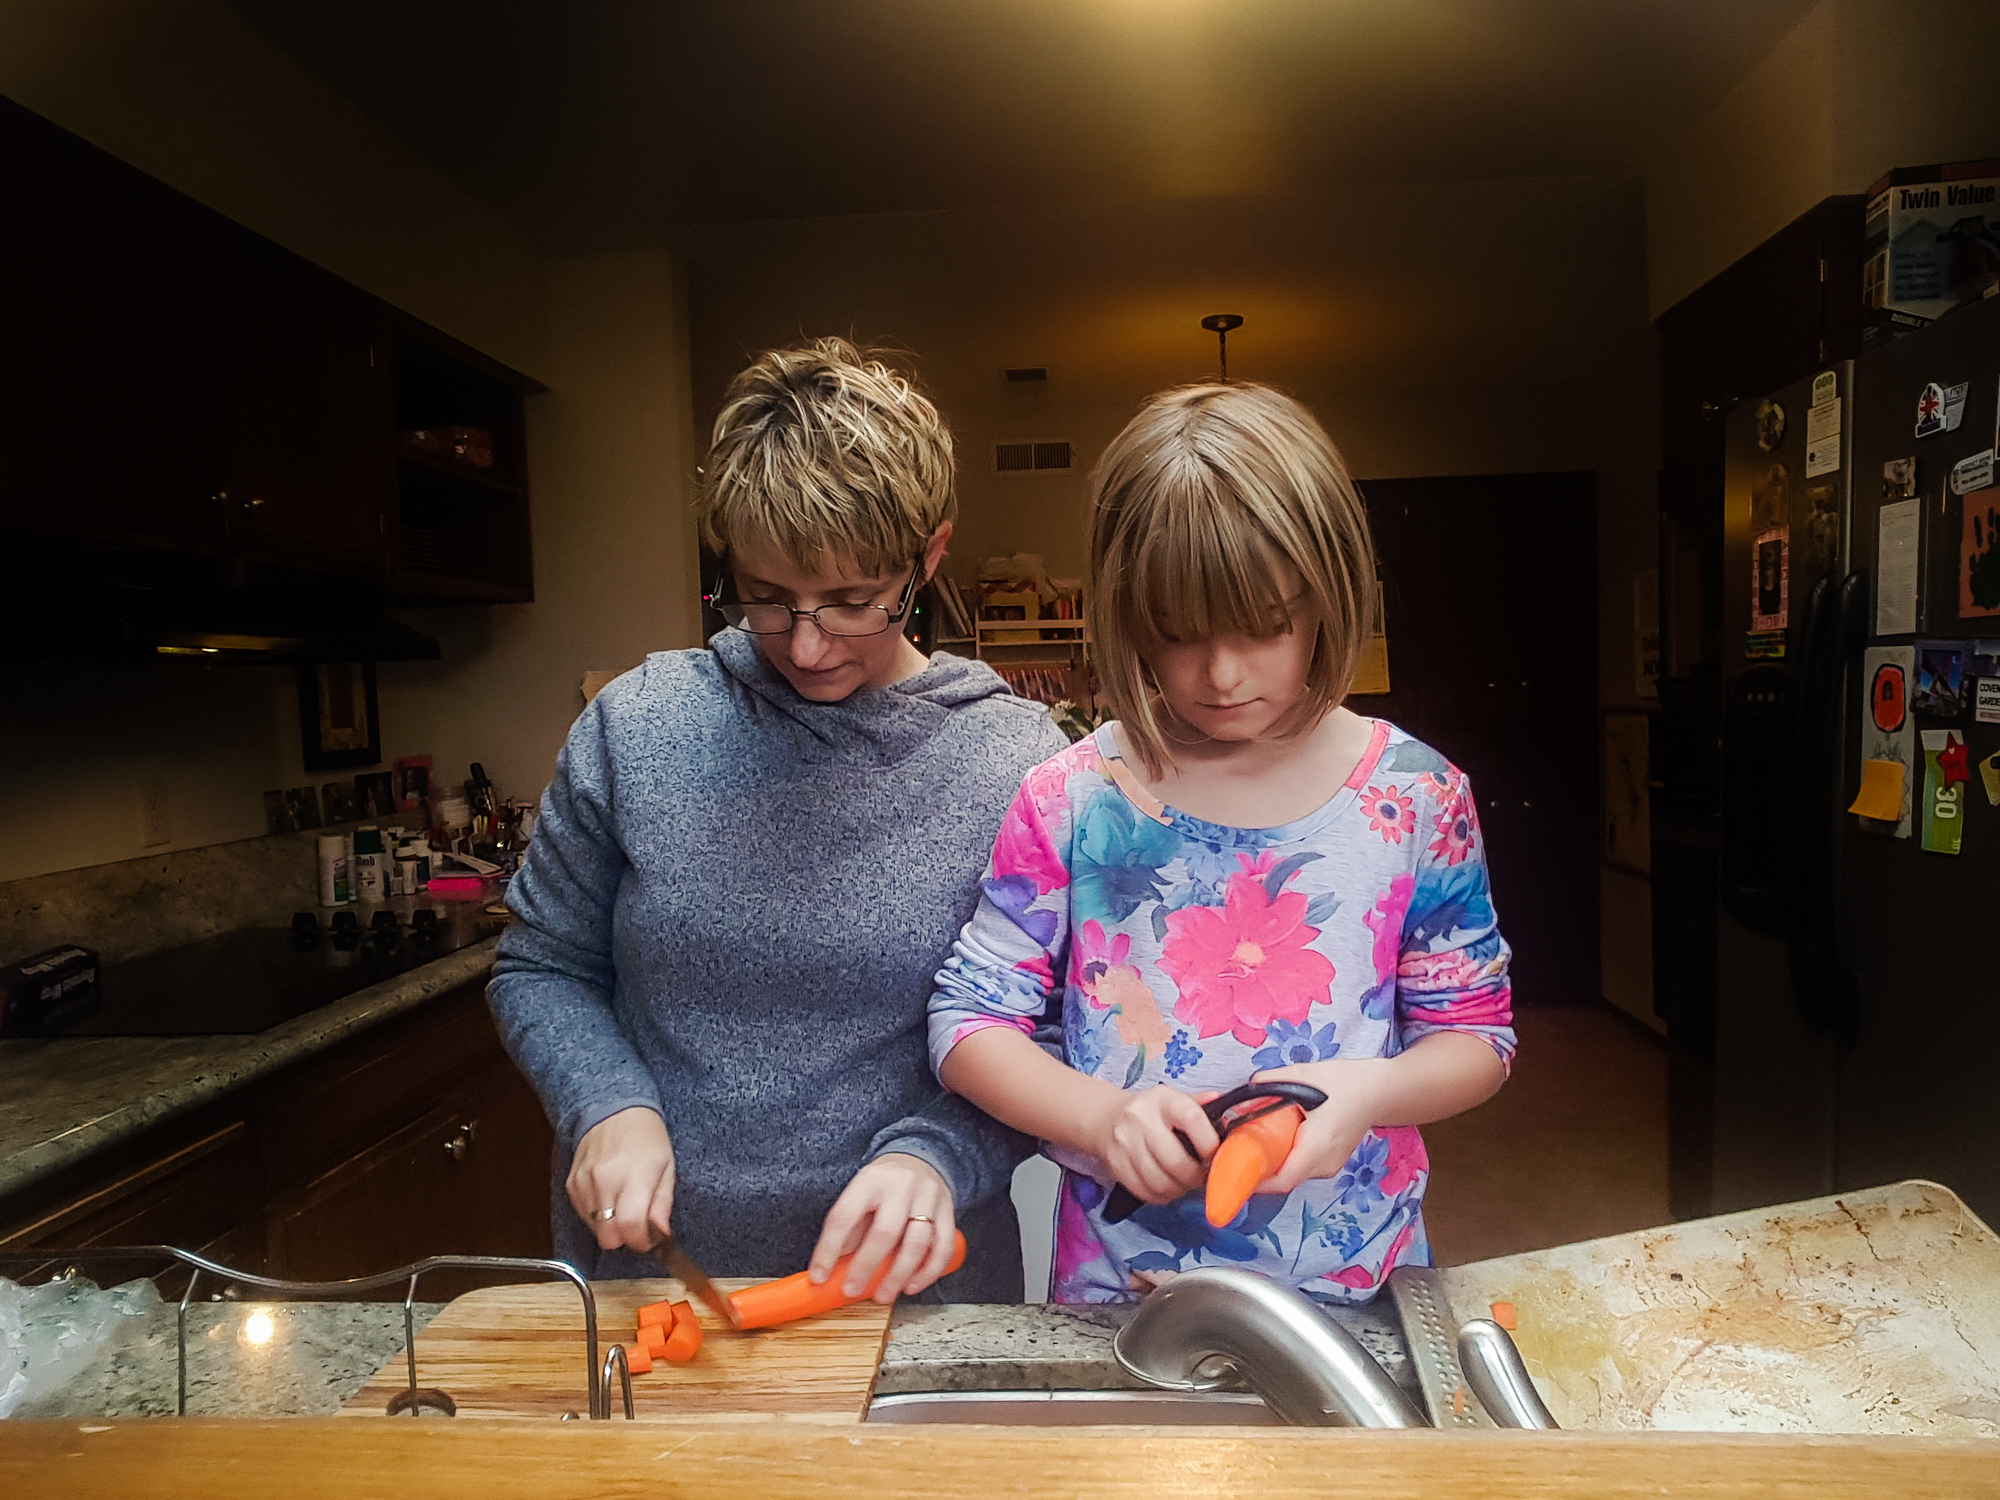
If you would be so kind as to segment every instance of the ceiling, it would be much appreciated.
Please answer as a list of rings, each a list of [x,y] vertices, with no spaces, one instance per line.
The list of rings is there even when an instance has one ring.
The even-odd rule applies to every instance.
[[[225,0],[231,9],[420,154],[553,250],[633,244],[674,225],[1016,205],[1296,194],[1378,185],[1638,172],[1655,143],[1687,128],[1809,9],[1813,0],[810,0],[564,0]]]

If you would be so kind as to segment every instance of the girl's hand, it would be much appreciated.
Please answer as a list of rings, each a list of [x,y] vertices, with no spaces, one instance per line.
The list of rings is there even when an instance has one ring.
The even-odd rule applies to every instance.
[[[941,1277],[955,1247],[955,1206],[949,1185],[928,1162],[908,1154],[889,1152],[860,1168],[829,1211],[807,1269],[813,1284],[824,1284],[839,1257],[853,1253],[842,1291],[856,1297],[866,1290],[878,1267],[894,1256],[872,1299],[882,1305],[925,1289]]]
[[[1327,1093],[1326,1103],[1306,1112],[1289,1154],[1277,1173],[1256,1188],[1257,1193],[1289,1193],[1307,1179],[1338,1175],[1378,1119],[1384,1059],[1333,1060],[1263,1071],[1254,1076],[1257,1082],[1286,1081],[1307,1084]]]
[[[1220,1142],[1197,1098],[1165,1085],[1130,1092],[1119,1090],[1108,1094],[1087,1148],[1106,1163],[1118,1181],[1147,1203],[1167,1203],[1199,1187],[1205,1179],[1208,1160]],[[1191,1157],[1174,1130],[1178,1129],[1200,1156]]]
[[[570,1202],[592,1231],[601,1249],[626,1248],[646,1252],[668,1235],[675,1183],[675,1157],[662,1117],[650,1108],[634,1107],[614,1113],[585,1133],[576,1147],[565,1188]],[[611,1219],[603,1218],[603,1209],[613,1210]]]

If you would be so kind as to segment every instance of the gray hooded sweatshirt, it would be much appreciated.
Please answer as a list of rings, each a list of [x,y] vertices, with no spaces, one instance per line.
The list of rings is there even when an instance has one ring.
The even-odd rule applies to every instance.
[[[556,1254],[596,1277],[657,1275],[657,1261],[627,1251],[600,1252],[561,1189],[576,1141],[611,1113],[639,1105],[661,1113],[676,1149],[675,1235],[714,1275],[770,1277],[803,1270],[831,1203],[860,1165],[890,1151],[922,1157],[950,1184],[970,1249],[965,1268],[935,1289],[945,1300],[1016,1301],[1022,1292],[1018,1227],[1006,1188],[1032,1143],[938,1086],[927,1060],[926,1009],[934,974],[973,908],[998,824],[1026,772],[1065,744],[1040,705],[1012,696],[989,666],[941,653],[913,678],[829,704],[801,698],[745,636],[727,630],[706,649],[659,653],[605,688],[573,726],[525,863],[507,892],[516,920],[502,939],[489,997],[504,1043],[542,1098],[558,1137],[552,1209]]]

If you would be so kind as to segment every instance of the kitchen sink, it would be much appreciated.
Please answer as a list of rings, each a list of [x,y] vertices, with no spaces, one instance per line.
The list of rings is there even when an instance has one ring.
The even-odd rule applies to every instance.
[[[1278,1426],[1282,1420],[1254,1394],[1239,1392],[1184,1392],[1160,1390],[1044,1390],[898,1393],[873,1398],[865,1420],[874,1423],[925,1424],[979,1424],[1021,1426],[1165,1425],[1188,1426]]]

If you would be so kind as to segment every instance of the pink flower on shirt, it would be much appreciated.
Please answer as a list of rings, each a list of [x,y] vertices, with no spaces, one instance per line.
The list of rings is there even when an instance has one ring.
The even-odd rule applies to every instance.
[[[1362,919],[1373,935],[1373,956],[1377,985],[1393,985],[1399,968],[1404,920],[1414,892],[1415,879],[1410,873],[1393,876],[1389,889]]]
[[[1166,914],[1167,935],[1158,966],[1180,989],[1173,1013],[1205,1038],[1229,1031],[1246,1046],[1261,1046],[1273,1020],[1303,1021],[1314,1003],[1326,1001],[1336,970],[1330,960],[1308,946],[1320,931],[1304,922],[1308,897],[1295,891],[1271,896],[1255,867],[1248,867],[1229,878],[1224,907],[1190,906]]]
[[[1434,827],[1439,836],[1429,845],[1429,854],[1442,859],[1447,866],[1456,866],[1472,853],[1477,830],[1476,814],[1470,800],[1455,790],[1453,795],[1448,798],[1434,820]]]
[[[1415,831],[1416,821],[1413,809],[1413,798],[1401,795],[1394,783],[1384,787],[1367,787],[1363,805],[1370,820],[1370,828],[1387,842],[1400,844],[1404,836]]]
[[[1033,880],[1038,893],[1044,895],[1067,886],[1071,878],[1030,787],[1024,786],[1011,803],[996,835],[992,858],[995,877],[1025,876]]]

